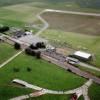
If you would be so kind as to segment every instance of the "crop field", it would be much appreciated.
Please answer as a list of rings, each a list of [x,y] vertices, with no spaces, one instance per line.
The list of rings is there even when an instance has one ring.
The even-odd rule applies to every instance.
[[[87,16],[83,15],[68,14],[60,13],[53,13],[47,12],[49,13],[45,13],[41,16],[50,24],[50,28],[53,29],[61,30],[69,32],[81,33],[83,34],[96,35],[100,35],[100,17]]]
[[[0,64],[7,60],[8,59],[10,59],[8,58],[12,56],[18,51],[15,51],[13,47],[11,45],[4,43],[1,42],[0,45]]]

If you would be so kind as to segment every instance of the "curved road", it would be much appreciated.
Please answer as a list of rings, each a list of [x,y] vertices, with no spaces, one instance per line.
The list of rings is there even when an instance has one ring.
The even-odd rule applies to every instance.
[[[100,14],[94,13],[88,13],[82,12],[68,11],[57,10],[51,9],[46,9],[44,10],[37,15],[37,17],[42,23],[43,21],[44,27],[43,28],[39,30],[36,34],[36,36],[38,36],[49,27],[49,23],[44,19],[41,17],[41,14],[48,12],[62,13],[71,14],[82,15],[87,16],[91,16],[100,17]]]
[[[17,97],[10,99],[11,100],[21,100],[26,99],[30,97],[36,97],[46,94],[58,94],[56,95],[65,94],[72,94],[76,93],[76,94],[78,98],[82,95],[83,95],[84,99],[85,100],[90,100],[89,96],[88,95],[88,89],[91,85],[93,83],[91,79],[85,83],[85,84],[78,88],[72,90],[64,91],[59,91],[51,90],[43,88],[33,85],[30,84],[24,81],[18,79],[18,81],[21,81],[23,86],[24,85],[26,86],[24,87],[30,88],[34,90],[37,90],[37,92],[34,92],[28,95],[25,95]]]

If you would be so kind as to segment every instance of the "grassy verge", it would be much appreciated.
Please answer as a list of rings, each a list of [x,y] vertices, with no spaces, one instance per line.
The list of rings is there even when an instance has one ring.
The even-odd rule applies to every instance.
[[[8,59],[16,53],[18,52],[16,51],[15,51],[13,47],[11,45],[4,43],[0,43],[0,64],[7,60]]]
[[[99,100],[100,98],[100,85],[94,84],[89,88],[89,95],[91,100]],[[91,94],[92,94],[92,95],[91,96]]]
[[[98,77],[100,77],[100,72],[89,68],[84,67],[84,66],[77,65],[75,66],[82,70],[92,74]]]
[[[0,85],[0,100],[7,100],[14,97],[22,95],[28,94],[34,91],[30,90],[32,89],[27,89],[23,88],[25,89],[22,88],[10,86],[6,86],[8,85],[4,86]],[[5,75],[5,77],[6,77],[6,76]]]

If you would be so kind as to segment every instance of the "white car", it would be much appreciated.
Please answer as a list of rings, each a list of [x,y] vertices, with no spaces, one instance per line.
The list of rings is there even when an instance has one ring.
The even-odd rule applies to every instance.
[[[50,45],[47,45],[46,47],[46,51],[47,50],[55,51],[56,49],[56,48]]]
[[[72,61],[68,61],[68,63],[73,65],[78,64],[76,62]]]

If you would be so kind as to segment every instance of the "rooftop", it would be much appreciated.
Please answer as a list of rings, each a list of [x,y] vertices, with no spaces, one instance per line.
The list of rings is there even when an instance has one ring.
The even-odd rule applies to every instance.
[[[25,43],[27,43],[32,44],[32,43],[36,44],[38,42],[42,42],[47,43],[47,40],[44,39],[40,37],[32,35],[28,35],[24,36],[18,39],[21,41]]]
[[[82,57],[87,59],[92,56],[91,55],[91,54],[81,51],[76,51],[74,54],[74,55]]]

